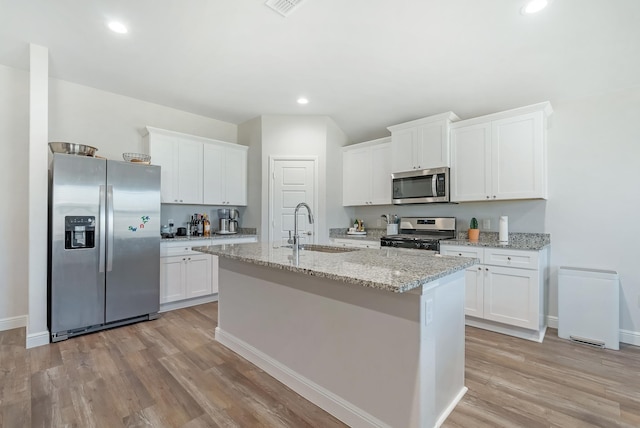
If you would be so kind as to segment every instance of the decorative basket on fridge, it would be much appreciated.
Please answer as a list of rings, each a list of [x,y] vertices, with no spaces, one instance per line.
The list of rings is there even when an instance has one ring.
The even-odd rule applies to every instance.
[[[123,159],[128,162],[144,164],[150,164],[150,162],[151,156],[146,154],[136,153],[123,153]]]

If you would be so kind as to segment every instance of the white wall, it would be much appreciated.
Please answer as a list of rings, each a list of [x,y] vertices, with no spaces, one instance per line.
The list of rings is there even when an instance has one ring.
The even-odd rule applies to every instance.
[[[356,208],[355,215],[371,227],[375,227],[380,214],[389,212],[403,215],[456,216],[459,230],[467,230],[470,217],[491,219],[491,231],[497,231],[499,215],[508,215],[510,232],[551,233],[551,280],[549,298],[549,315],[557,317],[557,270],[559,266],[572,266],[616,270],[620,275],[622,288],[621,309],[621,327],[626,340],[640,345],[640,272],[637,268],[639,253],[634,231],[640,206],[640,128],[637,124],[640,113],[640,87],[618,92],[596,95],[580,99],[552,102],[554,110],[548,129],[549,199],[545,201],[519,201],[463,203],[459,204],[365,207]]]
[[[49,135],[50,141],[66,141],[87,144],[99,148],[97,154],[111,159],[122,160],[122,152],[141,152],[145,125],[236,143],[237,139],[237,125],[205,117],[80,85],[56,79],[50,79],[50,122]]]
[[[336,228],[349,223],[352,216],[353,208],[343,208],[343,180],[342,157],[342,147],[346,145],[348,141],[347,137],[331,118],[327,118],[327,171],[326,175],[327,195],[326,219],[328,228]]]
[[[47,236],[48,230],[47,223],[41,220],[48,207],[48,145],[48,93],[49,53],[46,47],[30,44],[29,122],[28,209],[28,250],[29,254],[28,269],[28,315],[26,348],[44,345],[49,343],[49,333],[47,323]]]
[[[640,87],[628,90],[555,103],[549,134],[549,175],[550,191],[546,219],[547,230],[552,238],[551,257],[553,282],[551,287],[550,314],[557,315],[557,268],[562,265],[616,270],[620,274],[622,290],[621,329],[638,333],[636,344],[640,345],[640,271],[637,266],[640,259],[635,231],[640,204],[640,128],[637,121],[640,116]]]
[[[29,116],[29,73],[0,65],[0,130],[0,190],[0,251],[0,330],[17,327],[26,326],[28,278],[27,273],[28,247],[28,184]],[[40,220],[46,223],[47,212],[43,212]]]
[[[261,235],[263,231],[262,224],[262,147],[262,118],[258,117],[245,122],[238,126],[238,142],[249,147],[248,154],[248,186],[247,205],[242,216],[242,225],[245,227],[254,227],[258,228],[258,234]]]
[[[70,141],[92,145],[100,148],[98,154],[113,159],[121,159],[122,152],[138,152],[142,150],[142,131],[147,125],[233,142],[237,142],[237,125],[217,120],[55,79],[49,79],[49,141]],[[28,274],[27,261],[29,257],[27,212],[29,208],[27,199],[29,174],[28,154],[29,144],[29,73],[0,65],[0,144],[3,154],[0,158],[0,198],[4,201],[0,205],[0,297],[0,329],[13,328],[16,322],[24,326],[28,308]],[[47,214],[45,209],[40,215],[40,220],[46,224]],[[41,245],[46,246],[47,236],[41,238]]]
[[[319,182],[316,190],[319,203],[319,207],[314,207],[318,233],[317,242],[325,244],[328,240],[328,229],[335,226],[328,224],[328,209],[344,212],[343,206],[337,206],[334,200],[334,195],[328,196],[327,175],[333,173],[333,169],[327,170],[328,151],[334,161],[336,147],[347,140],[326,116],[262,116],[262,227],[262,240],[268,240],[269,172],[269,162],[270,156],[318,156],[318,172]],[[336,213],[332,211],[331,215],[335,217]]]

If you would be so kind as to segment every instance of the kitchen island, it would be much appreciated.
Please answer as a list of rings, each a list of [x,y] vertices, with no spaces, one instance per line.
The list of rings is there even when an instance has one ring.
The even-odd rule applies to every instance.
[[[291,248],[265,243],[201,246],[194,250],[219,256],[219,317],[215,339],[255,364],[298,393],[352,427],[431,427],[440,425],[465,393],[464,378],[464,270],[476,263],[475,259],[428,255],[416,251],[396,249],[362,250],[318,246],[300,251],[297,258]]]

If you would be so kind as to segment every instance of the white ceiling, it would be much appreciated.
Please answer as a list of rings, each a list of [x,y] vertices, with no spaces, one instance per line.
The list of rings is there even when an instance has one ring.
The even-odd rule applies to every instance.
[[[262,114],[314,114],[331,116],[354,142],[389,135],[386,126],[451,110],[463,119],[546,100],[555,101],[640,85],[640,0],[556,0],[536,16],[521,15],[522,0],[307,0],[286,19],[264,5],[264,0],[0,0],[0,64],[28,70],[28,42],[49,48],[50,76],[238,124]],[[112,17],[123,21],[131,30],[126,36],[108,31],[105,22]],[[311,99],[306,107],[295,104],[301,94]]]

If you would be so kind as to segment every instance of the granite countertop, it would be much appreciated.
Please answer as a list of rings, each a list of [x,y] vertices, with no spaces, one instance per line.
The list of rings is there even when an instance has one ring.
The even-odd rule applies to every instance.
[[[250,263],[344,282],[348,284],[373,288],[399,293],[408,291],[435,280],[464,269],[477,263],[477,259],[460,257],[433,255],[415,251],[395,248],[373,249],[353,249],[347,252],[328,253],[306,250],[300,250],[298,263],[293,262],[293,250],[273,243],[246,243],[242,244],[215,245],[203,247],[194,247],[193,250]]]
[[[221,235],[217,234],[213,234],[210,236],[174,236],[174,238],[161,238],[161,242],[184,241],[212,240],[227,239],[234,239],[252,237],[258,238],[256,234],[244,233],[237,233],[235,234],[223,234]]]
[[[481,247],[504,248],[518,250],[529,250],[538,251],[550,245],[550,234],[536,233],[509,233],[509,239],[507,243],[500,243],[498,240],[498,233],[494,232],[481,232],[478,241],[468,241],[465,231],[463,234],[458,236],[458,239],[444,240],[440,240],[440,245],[460,245]]]

